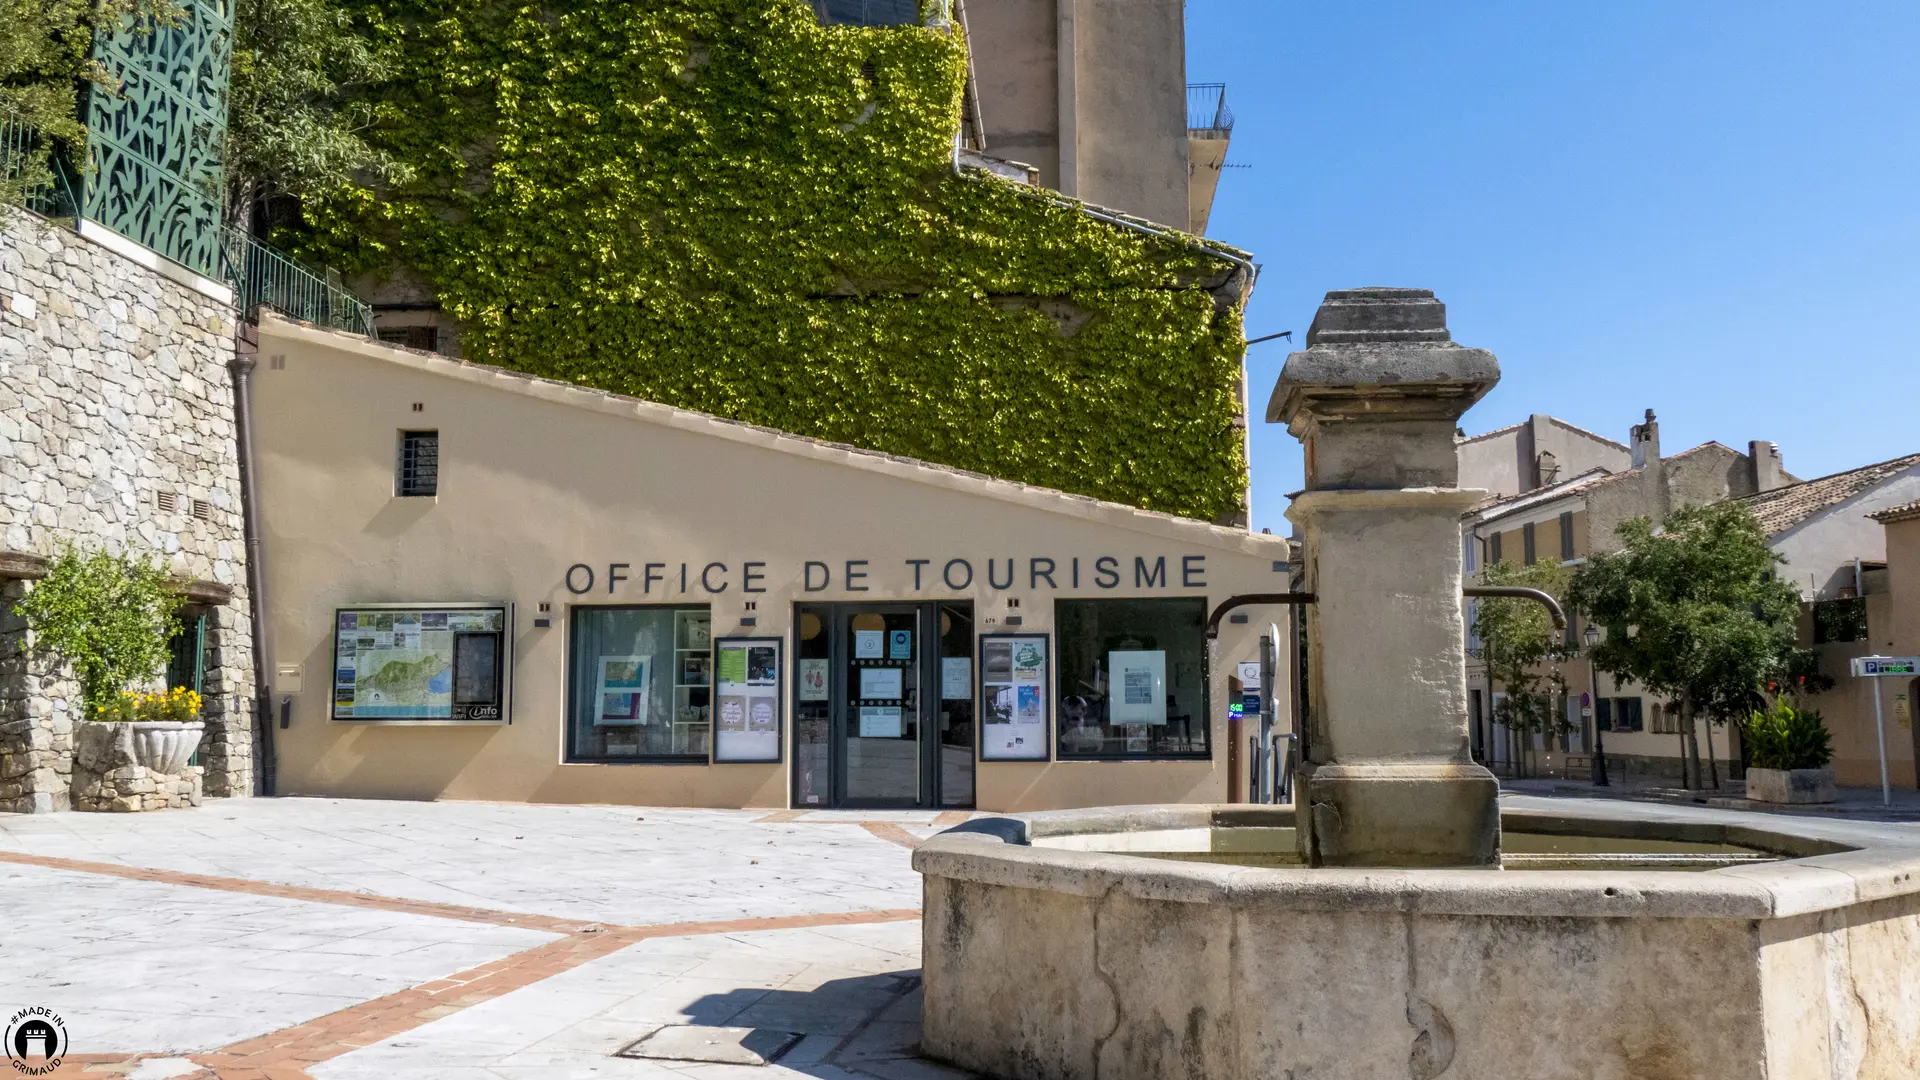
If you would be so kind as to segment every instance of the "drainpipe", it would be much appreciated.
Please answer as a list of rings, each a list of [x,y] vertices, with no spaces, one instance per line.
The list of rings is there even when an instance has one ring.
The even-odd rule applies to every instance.
[[[243,323],[236,337],[236,354],[228,365],[233,381],[235,408],[235,430],[239,462],[246,570],[252,626],[252,650],[255,688],[252,714],[257,794],[271,796],[276,792],[277,768],[272,719],[263,559],[261,545],[252,433],[250,377],[256,363],[258,327]]]

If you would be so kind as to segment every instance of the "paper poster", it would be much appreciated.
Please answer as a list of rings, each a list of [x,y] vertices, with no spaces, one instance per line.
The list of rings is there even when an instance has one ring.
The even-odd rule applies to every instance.
[[[912,659],[913,632],[909,630],[893,630],[888,632],[888,659],[907,660]]]
[[[865,738],[901,738],[904,731],[902,709],[897,706],[861,706],[858,710],[859,736]]]
[[[716,704],[714,761],[718,763],[779,761],[781,754],[779,683],[779,642],[765,639],[721,639],[715,642]],[[822,696],[824,692],[825,661],[821,661]]]
[[[855,630],[855,657],[865,659],[883,659],[885,636],[885,630]]]
[[[1113,651],[1108,654],[1109,695],[1108,708],[1109,722],[1115,724],[1140,724],[1161,725],[1167,723],[1166,702],[1166,655],[1164,651]]]
[[[982,727],[981,755],[983,760],[1045,760],[1048,756],[1047,639],[1046,635],[1003,635],[983,638],[981,672]],[[949,672],[943,667],[943,696]]]
[[[941,664],[941,696],[943,700],[970,700],[972,696],[972,672],[971,657],[944,657]]]
[[[648,724],[648,680],[649,658],[642,656],[604,656],[599,658],[596,692],[597,706],[593,722],[598,726]]]
[[[826,659],[800,659],[799,664],[799,700],[805,702],[823,702],[829,700],[828,689],[828,676],[831,662]]]
[[[861,668],[859,672],[859,699],[897,700],[903,697],[903,670],[898,668]]]
[[[761,686],[773,685],[777,678],[777,664],[778,649],[772,645],[754,645],[747,648],[747,681],[751,684]]]

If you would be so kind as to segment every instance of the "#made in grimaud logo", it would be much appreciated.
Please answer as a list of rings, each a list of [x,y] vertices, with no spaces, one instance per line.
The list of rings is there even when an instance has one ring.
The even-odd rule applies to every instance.
[[[67,1034],[59,1017],[44,1006],[28,1006],[12,1014],[6,1027],[4,1047],[10,1063],[19,1073],[31,1076],[47,1075],[57,1069],[68,1047]]]

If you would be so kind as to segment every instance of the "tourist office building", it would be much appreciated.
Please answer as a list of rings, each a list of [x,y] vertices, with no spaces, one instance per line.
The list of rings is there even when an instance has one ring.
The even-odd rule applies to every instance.
[[[1243,768],[1227,743],[1239,669],[1285,609],[1251,606],[1224,620],[1210,656],[1205,634],[1210,611],[1229,596],[1287,591],[1287,541],[820,441],[263,317],[252,394],[278,794],[776,808],[972,808],[1007,811],[1118,803],[1227,801]]]

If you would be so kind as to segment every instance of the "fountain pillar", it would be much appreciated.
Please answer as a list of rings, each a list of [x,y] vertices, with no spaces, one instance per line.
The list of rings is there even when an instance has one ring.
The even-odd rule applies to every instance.
[[[1445,306],[1427,289],[1367,288],[1328,292],[1307,335],[1307,348],[1289,355],[1269,404],[1267,421],[1284,423],[1305,446],[1307,483],[1286,514],[1303,532],[1304,587],[1318,596],[1308,610],[1308,704],[1296,795],[1300,854],[1313,866],[1498,866],[1500,851],[1497,780],[1469,756],[1464,649],[1460,515],[1487,492],[1458,488],[1455,423],[1500,377],[1493,354],[1453,343],[1445,323]]]

